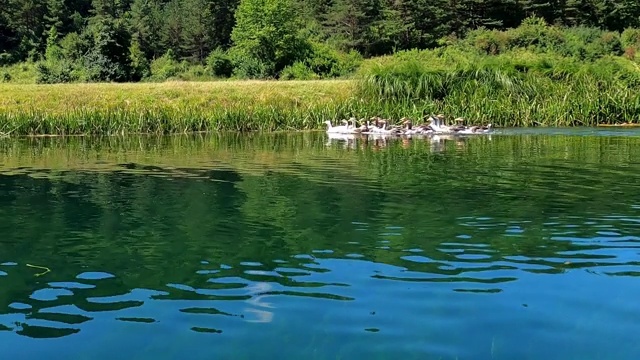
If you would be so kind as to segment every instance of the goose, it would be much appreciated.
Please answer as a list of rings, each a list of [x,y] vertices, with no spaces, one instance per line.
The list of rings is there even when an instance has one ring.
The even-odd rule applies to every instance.
[[[413,135],[421,133],[419,132],[421,131],[416,128],[413,128],[411,120],[405,117],[404,117],[400,120],[403,120],[402,124],[405,125],[405,129],[403,131],[403,135]]]
[[[444,119],[445,121],[444,115],[440,114],[434,117],[431,117],[431,121],[429,125],[433,130],[436,133],[453,133],[452,128],[444,124]]]
[[[486,126],[478,126],[475,130],[476,133],[488,133],[492,131],[493,129],[492,125],[491,123]]]
[[[328,128],[327,129],[327,133],[340,134],[342,134],[347,133],[348,129],[348,125],[333,126],[331,122],[332,121],[327,120],[323,123],[327,124]]]
[[[455,132],[459,132],[464,131],[468,129],[465,125],[464,127],[464,118],[459,117],[454,120],[456,123],[457,124],[450,127],[451,131]]]
[[[380,133],[384,134],[395,135],[400,134],[402,131],[400,126],[394,125],[388,127],[388,121],[383,119],[382,124],[383,122],[383,127],[380,131]]]
[[[488,124],[487,126],[483,126],[479,125],[473,126],[468,127],[461,131],[459,132],[462,134],[475,134],[488,133],[492,131],[492,124]]]

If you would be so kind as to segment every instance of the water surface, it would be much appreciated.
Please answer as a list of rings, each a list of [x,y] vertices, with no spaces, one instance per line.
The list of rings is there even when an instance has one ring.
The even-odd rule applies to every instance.
[[[558,130],[505,131],[501,134],[461,139],[375,141],[327,139],[325,134],[228,135],[155,137],[1,139],[0,144],[0,340],[4,358],[95,359],[225,358],[340,359],[640,359],[640,307],[640,133],[634,130]]]

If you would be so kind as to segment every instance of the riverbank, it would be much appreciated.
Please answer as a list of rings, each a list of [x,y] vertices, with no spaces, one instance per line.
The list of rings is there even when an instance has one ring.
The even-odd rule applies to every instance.
[[[328,80],[324,81],[243,81],[88,84],[24,85],[0,84],[0,132],[11,135],[46,134],[68,135],[73,134],[169,133],[230,130],[235,131],[264,131],[317,129],[324,119],[345,116],[355,110],[347,105],[353,93],[354,82],[346,80]]]
[[[47,85],[0,83],[0,135],[55,135],[147,133],[157,134],[226,131],[324,130],[324,121],[355,117],[359,119],[379,116],[395,121],[408,116],[417,123],[428,114],[446,114],[448,123],[461,116],[472,124],[492,124],[496,127],[562,126],[590,126],[640,123],[640,58],[637,54],[640,47],[640,30],[628,29],[621,33],[592,29],[549,26],[540,19],[531,18],[517,28],[503,31],[478,29],[469,32],[465,38],[443,39],[442,46],[429,50],[400,51],[392,55],[369,58],[363,61],[349,79],[329,80],[277,80],[223,80],[203,82],[81,83]],[[6,78],[23,83],[34,76],[32,67],[17,64]]]
[[[497,127],[559,126],[595,126],[605,124],[636,124],[640,118],[640,67],[633,61],[620,57],[604,57],[590,63],[556,55],[530,52],[507,53],[491,56],[476,54],[454,48],[407,52],[368,60],[352,80],[269,81],[241,80],[198,82],[68,84],[43,85],[29,84],[0,84],[0,136],[36,135],[104,135],[142,133],[160,134],[221,131],[253,131],[316,130],[324,128],[324,121],[355,117],[359,119],[380,116],[397,121],[406,116],[418,122],[428,114],[446,113],[449,123],[456,117],[467,118],[467,123],[492,124]]]

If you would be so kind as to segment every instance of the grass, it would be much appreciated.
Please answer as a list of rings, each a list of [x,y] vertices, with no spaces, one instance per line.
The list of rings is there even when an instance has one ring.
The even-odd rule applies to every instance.
[[[270,131],[292,129],[315,129],[327,118],[343,117],[355,110],[349,106],[354,87],[351,81],[328,80],[324,81],[240,81],[115,84],[0,85],[0,132],[7,134],[105,134],[128,133],[166,133],[231,130],[239,131],[248,130]]]
[[[449,115],[463,117],[481,123],[490,122],[499,126],[592,126],[603,123],[636,122],[640,117],[640,68],[632,61],[619,57],[605,57],[594,62],[585,62],[549,54],[538,54],[525,51],[495,56],[481,56],[449,49],[441,52],[411,52],[384,59],[363,69],[359,90],[364,98],[377,98],[391,107],[410,109],[427,98],[432,108]]]

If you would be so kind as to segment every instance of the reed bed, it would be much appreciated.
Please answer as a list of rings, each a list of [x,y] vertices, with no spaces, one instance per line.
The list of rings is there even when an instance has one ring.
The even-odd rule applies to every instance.
[[[439,112],[456,117],[460,116],[474,123],[490,123],[503,127],[544,126],[590,126],[623,122],[637,122],[640,118],[640,70],[635,63],[620,57],[608,57],[592,63],[582,63],[572,59],[543,54],[512,54],[500,56],[477,56],[467,53],[454,54],[443,52],[416,52],[393,57],[371,64],[362,70],[358,90],[361,97],[372,99],[377,98],[389,108],[405,109],[404,113],[415,117],[427,112]]]

